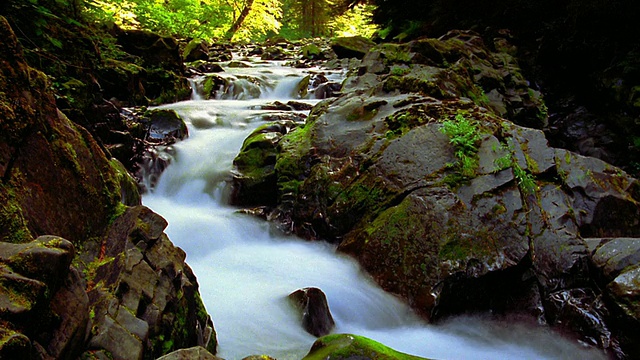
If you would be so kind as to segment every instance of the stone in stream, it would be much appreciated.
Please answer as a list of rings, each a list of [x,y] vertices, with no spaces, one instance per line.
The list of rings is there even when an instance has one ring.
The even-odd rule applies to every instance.
[[[335,324],[329,308],[325,294],[320,289],[313,287],[308,287],[297,290],[289,295],[288,298],[297,309],[301,311],[302,319],[302,324],[307,332],[317,337],[323,336],[329,334],[335,326]]]
[[[309,352],[302,360],[337,360],[341,359],[360,360],[427,360],[424,358],[411,355],[397,351],[373,340],[360,336],[348,334],[333,334],[319,338],[312,346]]]

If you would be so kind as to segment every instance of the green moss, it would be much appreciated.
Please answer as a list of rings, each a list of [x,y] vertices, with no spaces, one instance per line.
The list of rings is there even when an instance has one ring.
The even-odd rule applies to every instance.
[[[461,234],[457,225],[453,222],[449,227],[445,236],[439,252],[439,258],[443,260],[460,261],[465,261],[471,258],[483,258],[491,255],[497,252],[496,245],[493,239],[489,233],[482,229],[477,229],[473,234]]]
[[[33,239],[28,228],[28,222],[24,217],[22,209],[17,200],[16,191],[10,185],[0,184],[0,236],[3,236],[0,240],[12,243],[25,243],[30,241]]]
[[[321,360],[360,359],[383,360],[414,360],[425,359],[419,357],[399,352],[376,341],[361,336],[346,334],[332,334],[320,338],[313,344],[311,351],[302,360]]]
[[[275,170],[278,175],[277,183],[279,196],[286,194],[292,194],[297,195],[299,188],[309,169],[309,165],[305,160],[309,155],[309,151],[311,147],[311,132],[312,124],[308,123],[303,126],[299,126],[282,137],[279,143],[279,151],[276,159]]]
[[[402,76],[396,76],[392,75],[387,78],[383,84],[383,91],[390,92],[398,91],[402,93],[407,93],[411,92],[423,94],[427,96],[431,96],[440,99],[452,98],[445,90],[441,88],[439,82],[435,79],[424,78],[411,76],[409,74]]]

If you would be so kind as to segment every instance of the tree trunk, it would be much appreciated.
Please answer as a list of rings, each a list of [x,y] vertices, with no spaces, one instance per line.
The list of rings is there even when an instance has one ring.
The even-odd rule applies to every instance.
[[[226,39],[231,40],[237,31],[242,25],[246,17],[249,13],[253,4],[254,0],[247,0],[247,2],[245,6],[239,16],[230,28],[226,33]]]

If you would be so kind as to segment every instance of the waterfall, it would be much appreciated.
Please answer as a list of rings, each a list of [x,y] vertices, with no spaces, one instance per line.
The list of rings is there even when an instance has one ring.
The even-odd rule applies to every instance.
[[[598,352],[587,352],[579,346],[543,329],[512,322],[499,322],[478,318],[459,318],[443,325],[433,326],[424,323],[403,303],[374,284],[352,259],[337,254],[332,246],[321,242],[309,242],[280,234],[267,223],[239,213],[226,203],[227,183],[233,159],[252,130],[264,122],[262,116],[269,113],[257,106],[277,99],[286,102],[306,74],[302,70],[285,68],[275,64],[265,64],[260,67],[236,70],[244,72],[252,71],[276,85],[256,99],[234,100],[192,100],[165,106],[174,109],[185,118],[189,128],[190,138],[175,145],[175,159],[161,177],[155,191],[144,196],[143,203],[168,219],[167,233],[173,242],[187,252],[187,261],[197,276],[204,303],[212,317],[219,341],[219,356],[230,360],[239,359],[252,354],[266,354],[281,360],[302,358],[309,350],[315,338],[304,331],[293,308],[288,304],[286,296],[300,287],[317,286],[325,292],[336,324],[335,333],[352,333],[372,338],[400,351],[416,355],[441,359],[524,359],[601,358]],[[313,104],[318,100],[303,100]]]

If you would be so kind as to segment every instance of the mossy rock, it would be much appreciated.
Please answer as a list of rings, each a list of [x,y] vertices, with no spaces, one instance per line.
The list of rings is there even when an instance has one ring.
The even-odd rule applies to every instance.
[[[289,129],[295,127],[295,123],[287,121],[266,124],[259,127],[245,140],[239,153],[234,160],[234,178],[231,202],[238,205],[275,205],[277,201],[276,162],[278,151],[278,143],[283,136],[288,133]]]
[[[310,60],[314,60],[323,59],[324,55],[321,50],[317,45],[312,43],[304,46],[301,49],[302,58]]]
[[[353,37],[337,37],[332,40],[331,47],[339,58],[356,58],[360,59],[364,58],[365,54],[376,44],[369,39],[361,36],[355,36]]]
[[[309,352],[302,360],[404,360],[425,360],[426,358],[411,355],[397,351],[378,342],[361,336],[346,334],[332,334],[318,339],[313,345]]]

